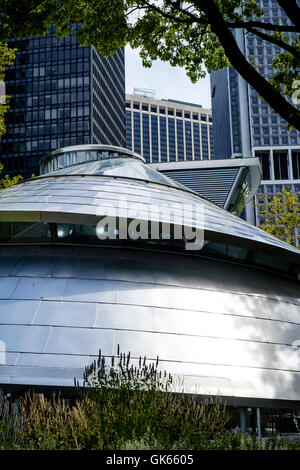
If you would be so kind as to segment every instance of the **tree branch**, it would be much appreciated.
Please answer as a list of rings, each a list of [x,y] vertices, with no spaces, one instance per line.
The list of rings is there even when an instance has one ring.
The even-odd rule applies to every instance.
[[[299,28],[295,26],[289,25],[276,25],[271,23],[267,23],[258,21],[238,21],[234,22],[230,21],[225,21],[225,24],[230,28],[243,28],[247,29],[247,27],[253,27],[260,28],[266,30],[282,32],[300,32],[300,26]]]
[[[128,10],[125,15],[126,16],[128,17],[129,16],[136,11],[139,11],[145,9],[145,7],[143,6],[136,6],[131,9],[133,10]]]
[[[284,10],[291,21],[298,29],[299,32],[300,26],[300,9],[298,5],[296,0],[277,0],[277,2],[282,9]]]
[[[187,10],[193,6],[191,5],[185,9],[182,9],[179,4],[176,3],[171,0],[165,0],[166,5],[167,4],[179,12],[180,13],[184,13],[182,14],[187,15],[196,22],[198,23],[201,22],[202,24],[202,21],[201,16],[200,18]]]
[[[274,37],[268,34],[262,32],[255,28],[248,27],[247,30],[257,36],[264,40],[274,44],[284,49],[289,52],[300,61],[300,54],[298,50],[294,47],[282,40]]]
[[[175,15],[166,12],[160,8],[151,3],[147,0],[141,0],[141,2],[140,3],[145,5],[144,8],[147,9],[154,11],[163,17],[172,21],[179,23],[187,24],[191,24],[195,22],[196,21],[192,18],[179,18]],[[188,16],[191,16],[191,14],[187,12]],[[184,13],[183,10],[182,13]]]
[[[297,129],[300,129],[300,112],[285,99],[263,76],[259,74],[253,66],[248,62],[238,46],[218,7],[214,1],[208,0],[205,5],[201,7],[206,14],[211,25],[211,30],[218,38],[224,50],[227,57],[231,64],[246,82],[256,90],[275,111],[279,114],[290,124]],[[194,0],[196,4],[200,0]]]

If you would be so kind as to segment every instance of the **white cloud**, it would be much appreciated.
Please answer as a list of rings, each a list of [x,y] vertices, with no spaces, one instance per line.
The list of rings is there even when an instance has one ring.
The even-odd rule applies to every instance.
[[[205,108],[211,108],[210,89],[210,82],[208,73],[205,79],[199,80],[196,84],[192,84],[190,80],[186,75],[184,69],[177,67],[172,67],[167,63],[156,61],[150,69],[142,67],[142,61],[138,54],[138,50],[133,50],[127,46],[125,51],[126,77],[126,93],[133,93],[134,87],[140,88],[153,89],[156,91],[155,97],[158,99],[163,98],[168,98],[200,104]]]

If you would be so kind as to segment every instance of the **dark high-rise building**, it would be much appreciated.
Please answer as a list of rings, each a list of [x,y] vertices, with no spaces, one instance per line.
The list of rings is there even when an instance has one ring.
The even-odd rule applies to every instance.
[[[230,158],[255,156],[260,158],[262,170],[262,181],[258,192],[271,197],[286,186],[297,192],[300,192],[300,132],[295,129],[289,129],[287,122],[273,110],[245,80],[231,67],[226,69],[211,73],[212,109],[214,140],[214,158]],[[255,60],[259,72],[267,78],[273,75],[273,58],[284,50],[242,29],[238,29],[234,32],[237,43],[248,61]],[[290,20],[275,0],[259,0],[258,4],[264,10],[263,21],[275,24],[289,24]],[[252,206],[247,208],[247,220],[257,225],[261,224],[264,218],[259,209]],[[288,33],[291,39],[295,39],[296,33]]]
[[[211,73],[212,107],[215,141],[215,149],[214,158],[235,157],[247,156],[272,149],[295,147],[300,146],[300,132],[293,129],[289,131],[287,122],[282,118],[259,96],[258,92],[245,82],[232,66],[223,70]],[[274,73],[272,62],[275,56],[284,51],[270,42],[265,41],[253,34],[242,29],[237,29],[234,33],[237,43],[249,62],[256,60],[258,73],[269,79]],[[280,8],[276,0],[259,0],[258,4],[264,11],[264,15],[261,21],[277,24],[291,24],[284,10]],[[292,40],[296,40],[296,33],[288,33]]]
[[[100,56],[93,46],[81,47],[77,41],[75,33],[65,38],[56,37],[54,25],[45,37],[13,39],[7,41],[9,46],[18,48],[14,66],[8,67],[5,80],[8,93],[11,97],[11,108],[6,115],[6,133],[1,140],[1,161],[5,166],[5,173],[22,174],[26,177],[39,173],[39,161],[42,156],[54,149],[71,145],[99,143],[125,147],[125,84],[124,49],[120,49],[116,54],[107,59]]]

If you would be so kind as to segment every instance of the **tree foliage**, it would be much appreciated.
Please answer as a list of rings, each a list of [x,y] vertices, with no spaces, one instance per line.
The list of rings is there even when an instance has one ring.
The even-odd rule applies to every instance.
[[[205,69],[214,71],[227,67],[230,63],[240,74],[259,94],[264,100],[290,124],[300,130],[300,112],[289,98],[300,94],[300,83],[297,79],[299,74],[300,54],[299,34],[300,30],[300,9],[298,0],[275,0],[286,16],[286,24],[278,24],[276,18],[266,19],[258,0],[195,0],[191,1],[171,0],[83,0],[2,0],[0,12],[0,40],[6,38],[46,34],[49,26],[55,23],[58,36],[70,35],[74,23],[81,24],[81,28],[76,32],[81,45],[93,44],[102,56],[109,56],[127,44],[134,48],[139,48],[144,66],[150,66],[155,59],[167,61],[173,66],[184,67],[188,76],[194,82],[205,75]],[[241,52],[234,33],[241,28],[281,50],[274,60],[274,76],[267,78]]]
[[[6,43],[0,42],[0,140],[3,134],[4,135],[6,131],[4,119],[5,113],[9,108],[9,97],[5,93],[5,87],[1,86],[4,84],[5,75],[5,71],[6,67],[13,65],[15,58],[15,53],[16,49],[12,49],[8,47]],[[0,179],[0,189],[9,187],[14,185],[22,181],[23,179],[21,175],[11,177],[6,174],[4,178]],[[0,162],[0,174],[3,170],[3,166]]]
[[[23,180],[23,177],[20,175],[18,175],[11,177],[7,174],[1,179],[0,180],[0,189],[7,188],[15,185],[19,183]],[[1,173],[3,169],[3,165],[1,163],[0,165],[0,173]]]
[[[260,226],[261,229],[287,243],[291,245],[296,245],[296,238],[295,231],[300,229],[300,206],[298,193],[293,192],[289,189],[284,189],[269,200],[267,195],[258,196],[258,200],[262,202],[262,204],[259,208],[260,213],[265,216],[265,220]]]
[[[5,73],[5,68],[8,66],[13,65],[15,57],[15,50],[8,48],[7,43],[0,43],[0,140],[5,131],[4,116],[5,112],[9,109],[9,97],[5,93],[4,83]]]

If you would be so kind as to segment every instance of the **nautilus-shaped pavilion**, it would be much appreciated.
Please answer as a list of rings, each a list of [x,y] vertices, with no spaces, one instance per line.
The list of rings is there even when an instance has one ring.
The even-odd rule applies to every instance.
[[[224,397],[233,403],[262,403],[300,405],[300,251],[278,240],[146,165],[141,157],[125,149],[100,145],[61,148],[41,160],[41,175],[0,192],[0,387],[11,391],[28,387],[71,390],[75,378],[81,381],[84,368],[97,358],[99,349],[108,357],[116,354],[118,344],[123,352],[130,351],[133,360],[145,355],[150,359],[160,358],[160,367],[179,379],[186,392]],[[116,221],[115,226],[100,224],[105,218]],[[121,237],[120,225],[128,229],[128,238]],[[155,237],[145,234],[151,225],[155,228]],[[194,245],[189,233],[200,234]],[[130,236],[130,227],[135,229],[135,235]],[[175,235],[181,227],[182,238]],[[139,228],[144,237],[138,237]]]

